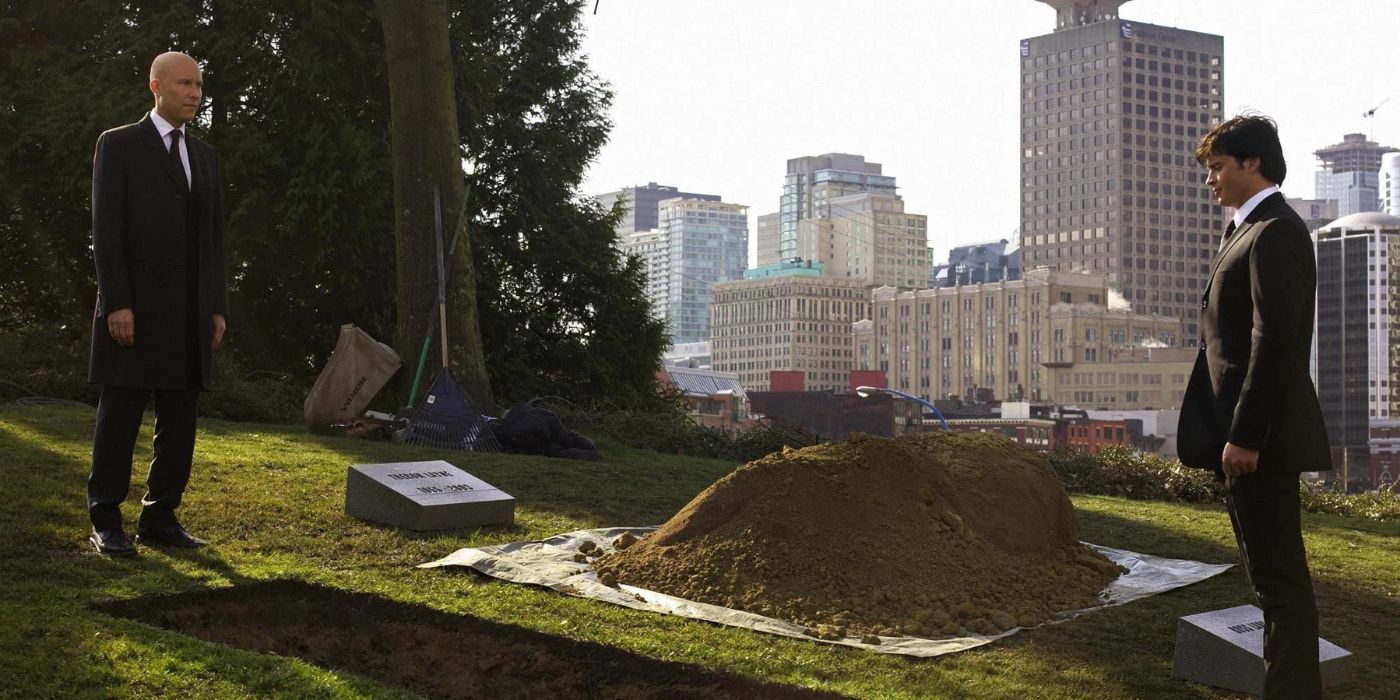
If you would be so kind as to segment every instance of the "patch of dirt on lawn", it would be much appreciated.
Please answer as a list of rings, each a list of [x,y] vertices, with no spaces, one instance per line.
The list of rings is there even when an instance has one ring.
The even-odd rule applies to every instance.
[[[1059,612],[1090,606],[1121,569],[1078,541],[1077,519],[1066,492],[1043,455],[994,433],[927,433],[893,439],[862,435],[844,441],[776,453],[743,466],[710,486],[656,532],[593,563],[601,579],[786,620],[806,626],[810,635],[825,638],[873,635],[939,637],[988,634],[1041,623]]]
[[[165,597],[112,602],[95,606],[101,611],[246,650],[296,657],[321,666],[370,677],[385,684],[431,697],[468,698],[838,698],[843,696],[714,672],[697,666],[652,659],[614,648],[384,599],[293,581],[279,581]]]

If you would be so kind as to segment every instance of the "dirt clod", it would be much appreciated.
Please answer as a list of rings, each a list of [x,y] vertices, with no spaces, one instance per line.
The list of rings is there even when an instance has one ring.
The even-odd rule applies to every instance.
[[[655,533],[594,562],[599,576],[688,599],[754,611],[805,626],[808,636],[898,634],[929,636],[990,634],[1047,620],[1056,612],[1090,606],[1104,586],[1119,574],[1118,567],[1079,543],[1076,517],[1063,487],[1043,456],[995,434],[939,433],[890,439],[872,436],[776,453],[743,466],[710,486]]]

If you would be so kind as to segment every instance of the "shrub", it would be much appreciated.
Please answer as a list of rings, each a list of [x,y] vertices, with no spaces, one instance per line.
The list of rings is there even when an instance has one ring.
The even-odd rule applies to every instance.
[[[1185,467],[1179,462],[1129,448],[1114,446],[1093,455],[1062,447],[1050,456],[1051,465],[1070,491],[1148,500],[1171,500],[1189,502],[1221,502],[1224,496],[1222,487],[1209,472]]]
[[[267,423],[288,423],[301,421],[303,417],[303,403],[313,380],[275,371],[249,371],[238,353],[221,349],[214,365],[213,390],[200,396],[200,410],[202,415],[228,420]]]
[[[87,383],[89,352],[89,329],[54,323],[15,328],[6,328],[0,335],[0,378],[4,383],[3,396],[18,398],[25,395],[41,396],[96,403],[98,390]]]
[[[90,329],[52,323],[5,330],[0,336],[0,396],[19,398],[30,395],[80,401],[95,405],[100,395],[100,387],[87,383],[90,339]],[[261,422],[292,422],[300,419],[302,402],[310,385],[308,379],[277,372],[254,372],[247,369],[236,351],[226,348],[219,351],[214,367],[214,391],[202,395],[200,401],[201,414],[231,420]]]
[[[785,447],[799,448],[816,444],[819,438],[798,427],[769,419],[764,419],[753,424],[734,439],[734,458],[745,463],[781,450]]]
[[[1393,520],[1400,519],[1400,494],[1392,490],[1380,490],[1361,493],[1345,493],[1336,488],[1304,483],[1300,487],[1300,497],[1303,508],[1309,512],[1320,512],[1376,520]]]
[[[788,446],[799,447],[815,444],[818,439],[798,428],[768,421],[760,421],[734,436],[722,430],[697,424],[681,411],[644,412],[586,409],[569,406],[549,405],[567,426],[582,433],[604,435],[630,446],[666,453],[748,462]]]
[[[1050,464],[1070,492],[1155,500],[1168,500],[1199,503],[1224,501],[1224,486],[1208,471],[1186,467],[1177,460],[1170,460],[1124,447],[1109,447],[1094,455],[1062,447],[1051,455]],[[1300,485],[1301,506],[1307,511],[1378,520],[1400,519],[1400,495],[1391,490],[1349,494],[1333,489],[1304,483]]]

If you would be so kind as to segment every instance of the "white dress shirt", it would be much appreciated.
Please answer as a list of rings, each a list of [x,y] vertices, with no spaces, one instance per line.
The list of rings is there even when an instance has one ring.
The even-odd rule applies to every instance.
[[[1270,185],[1254,195],[1243,204],[1235,213],[1232,219],[1236,229],[1243,226],[1246,218],[1259,203],[1269,196],[1280,191],[1280,188],[1276,185]]]
[[[150,116],[159,133],[168,153],[171,142],[170,132],[178,130],[153,109]],[[186,142],[187,135],[181,127],[179,150],[181,161],[185,171],[187,186],[192,183],[192,179]]]

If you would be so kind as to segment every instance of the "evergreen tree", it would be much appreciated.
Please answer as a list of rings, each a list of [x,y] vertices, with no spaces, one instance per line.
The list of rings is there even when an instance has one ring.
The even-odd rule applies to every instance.
[[[0,0],[0,244],[14,263],[0,266],[0,328],[59,322],[85,335],[93,299],[89,201],[92,144],[102,130],[139,119],[151,104],[144,87],[150,59],[164,50],[184,50],[204,62],[207,104],[194,128],[220,151],[226,181],[231,299],[230,344],[254,366],[312,372],[328,355],[341,323],[356,323],[387,342],[396,332],[395,256],[389,86],[383,31],[370,0],[262,0],[134,3],[106,0],[66,3]],[[666,343],[664,325],[651,317],[640,266],[621,255],[612,229],[618,217],[577,192],[585,169],[607,139],[610,92],[578,53],[583,3],[563,0],[448,0],[461,158],[471,165],[470,238],[486,366],[496,395],[508,401],[544,393],[627,406],[653,401],[653,372]]]

